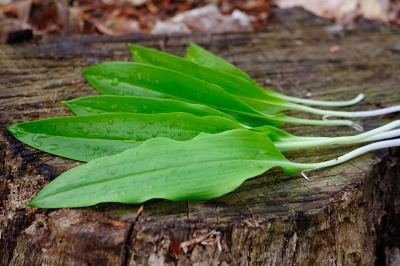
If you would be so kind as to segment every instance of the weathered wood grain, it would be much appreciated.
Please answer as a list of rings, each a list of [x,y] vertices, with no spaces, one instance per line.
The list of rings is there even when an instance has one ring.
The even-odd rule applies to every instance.
[[[373,265],[377,254],[383,254],[378,233],[382,230],[400,233],[393,226],[400,216],[399,153],[397,149],[384,150],[366,155],[336,167],[310,172],[310,180],[306,181],[299,175],[287,177],[277,168],[245,183],[234,192],[211,201],[190,201],[174,202],[155,200],[145,203],[143,212],[136,218],[139,205],[103,204],[89,208],[53,210],[40,210],[26,207],[26,203],[47,183],[61,173],[77,165],[74,161],[63,159],[37,151],[18,142],[6,130],[6,126],[20,122],[50,117],[72,115],[60,101],[97,93],[80,77],[81,71],[90,65],[106,61],[131,60],[126,44],[130,42],[153,47],[177,54],[182,54],[191,40],[234,63],[255,78],[259,84],[273,88],[289,95],[322,99],[336,99],[351,98],[361,92],[366,93],[366,98],[360,105],[344,108],[348,110],[370,109],[400,104],[400,35],[398,31],[362,29],[355,31],[331,32],[323,25],[298,27],[279,27],[267,32],[166,37],[142,35],[115,38],[105,37],[75,37],[45,40],[39,43],[0,47],[0,174],[0,265],[271,265]],[[290,159],[302,162],[331,159],[349,150],[353,147],[334,147],[287,153]],[[287,130],[299,135],[333,135],[356,134],[351,128],[338,127],[332,128],[297,126],[287,126]],[[176,246],[180,243],[213,231],[219,232],[205,242],[192,245],[186,254]],[[360,120],[367,130],[398,118],[398,116]],[[387,236],[394,243],[400,239]]]

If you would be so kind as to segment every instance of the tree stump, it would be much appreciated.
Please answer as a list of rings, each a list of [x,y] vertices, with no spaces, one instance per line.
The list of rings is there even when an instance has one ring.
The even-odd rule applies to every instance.
[[[60,101],[97,94],[81,77],[82,70],[91,65],[105,61],[131,60],[127,46],[128,42],[156,48],[182,56],[188,43],[193,41],[230,61],[251,75],[261,86],[273,88],[288,95],[327,100],[351,98],[361,92],[366,94],[366,99],[360,104],[342,109],[351,110],[366,110],[400,104],[400,33],[386,28],[366,27],[351,31],[334,32],[325,23],[289,23],[266,32],[205,35],[199,34],[172,37],[141,35],[114,38],[101,36],[83,37],[51,38],[35,44],[5,45],[0,46],[0,141],[0,202],[0,265],[372,265],[376,263],[390,263],[390,254],[398,252],[400,229],[400,183],[396,177],[400,176],[399,149],[389,149],[367,154],[342,165],[309,173],[309,182],[299,175],[286,176],[277,168],[244,183],[239,189],[222,197],[207,201],[179,201],[152,200],[143,204],[143,211],[139,212],[140,205],[102,204],[88,208],[45,210],[26,207],[26,203],[45,185],[64,171],[77,166],[76,162],[40,152],[17,141],[6,131],[6,126],[20,122],[72,114]],[[337,146],[287,153],[287,158],[300,162],[311,162],[335,158],[355,147]],[[317,135],[334,136],[356,134],[351,128],[335,127],[286,126],[286,130],[298,135]],[[395,115],[358,121],[368,130],[399,118]],[[187,244],[183,249],[178,246],[182,243]]]

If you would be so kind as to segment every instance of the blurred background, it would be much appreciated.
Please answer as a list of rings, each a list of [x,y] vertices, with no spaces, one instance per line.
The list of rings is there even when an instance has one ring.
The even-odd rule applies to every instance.
[[[184,1],[162,0],[62,0],[58,1],[50,0],[0,0],[0,42],[12,43],[50,35],[100,34],[111,35],[120,35],[136,33],[171,34],[198,32],[216,33],[238,31],[253,31],[271,28],[271,14],[275,8],[289,8],[300,6],[316,15],[327,19],[339,25],[352,25],[362,18],[396,26],[400,25],[400,0],[290,0],[262,1],[258,0],[238,1],[217,0],[213,1],[197,0]]]

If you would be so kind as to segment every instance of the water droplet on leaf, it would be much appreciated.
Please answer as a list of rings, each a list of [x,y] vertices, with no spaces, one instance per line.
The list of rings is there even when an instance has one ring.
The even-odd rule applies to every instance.
[[[32,137],[32,141],[35,142],[39,141],[40,137],[40,134],[36,134]]]
[[[114,86],[118,85],[120,82],[117,78],[115,78],[111,81],[111,85]]]
[[[51,144],[47,147],[46,148],[46,149],[51,150],[56,150],[60,147],[59,146],[58,144]]]
[[[35,142],[34,146],[37,147],[38,147],[42,146],[42,142],[37,142],[39,141]]]

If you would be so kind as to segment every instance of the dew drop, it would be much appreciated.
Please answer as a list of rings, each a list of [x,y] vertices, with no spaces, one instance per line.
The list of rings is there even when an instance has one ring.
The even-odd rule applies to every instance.
[[[126,195],[127,192],[124,190],[120,191],[119,192],[118,190],[117,195],[122,197]]]
[[[114,86],[118,85],[120,82],[117,78],[115,78],[111,81],[111,85]]]
[[[84,141],[84,145],[87,149],[88,148],[90,147],[89,143],[85,142]]]
[[[89,107],[85,107],[84,109],[88,112],[92,112],[93,110],[93,108]]]
[[[109,172],[109,173],[111,176],[115,176],[117,173],[118,172],[117,169],[111,169]]]
[[[118,108],[118,104],[114,104],[109,107],[113,110],[114,110]]]
[[[40,135],[39,134],[36,134],[32,137],[32,141],[35,142],[39,141]]]
[[[155,82],[156,84],[160,84],[160,81],[156,79]]]
[[[108,122],[111,126],[112,125],[114,124],[114,121],[111,119],[109,119]]]
[[[140,80],[144,79],[143,78],[141,73],[137,73],[137,78]]]
[[[92,149],[97,150],[101,149],[97,146],[96,146]]]
[[[59,149],[59,145],[57,144],[50,144],[50,146],[46,147],[46,149],[51,150],[55,150]]]
[[[90,155],[88,156],[94,156],[95,155],[95,151],[94,150],[90,150],[88,154]]]
[[[22,128],[18,128],[14,131],[14,128],[13,131],[15,132],[20,134],[24,134],[25,133],[24,130],[20,129]]]
[[[36,141],[38,142],[35,142],[34,146],[37,147],[38,147],[42,146],[42,142]]]
[[[111,132],[111,128],[109,127],[106,128],[107,133],[110,133]]]

